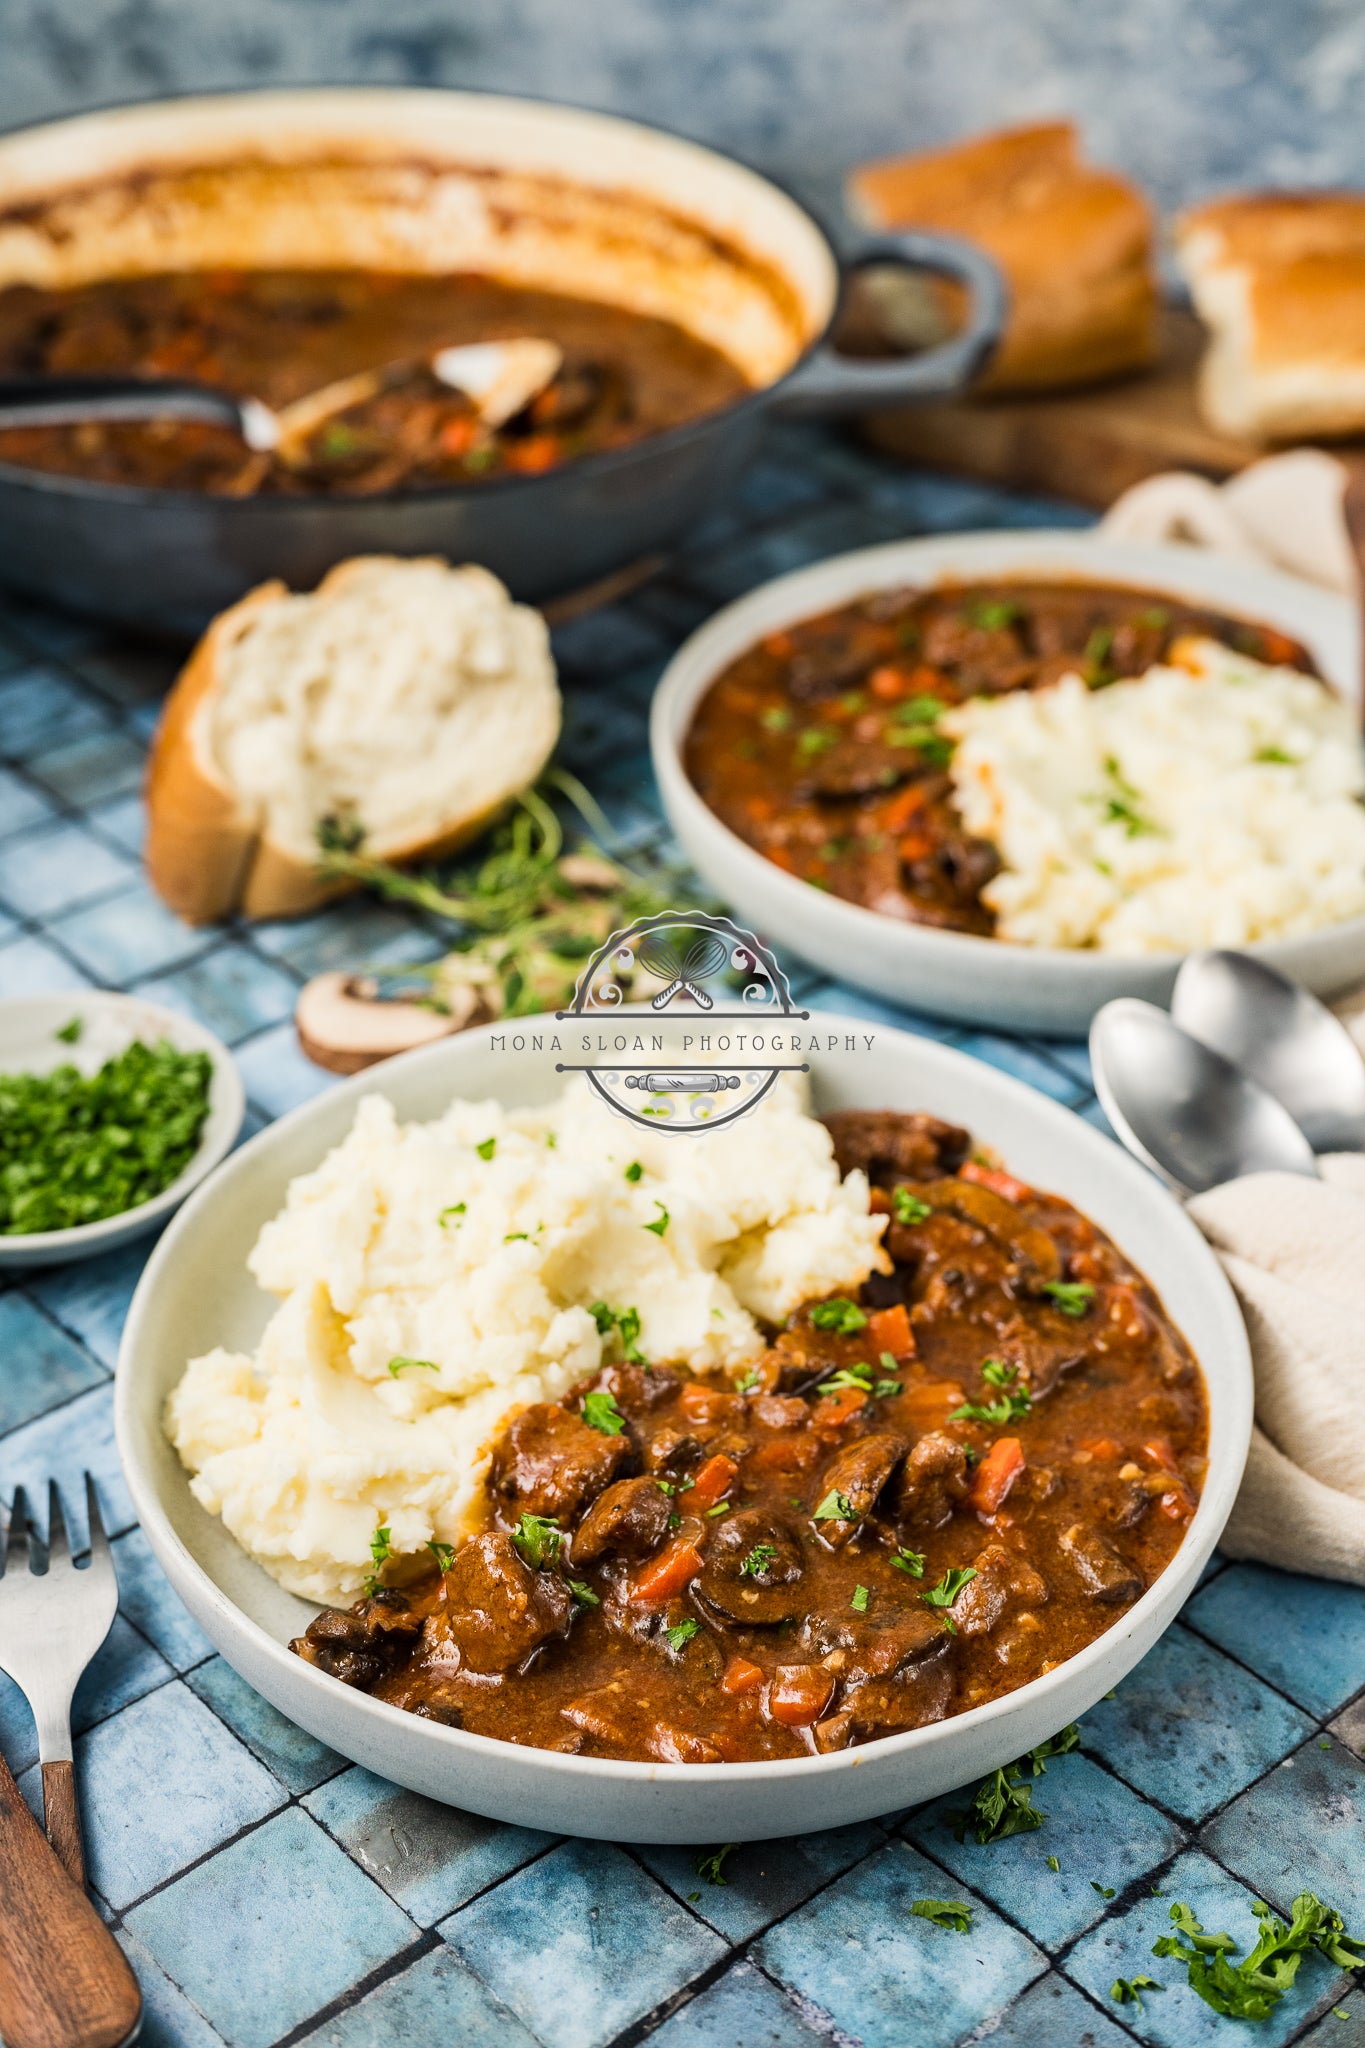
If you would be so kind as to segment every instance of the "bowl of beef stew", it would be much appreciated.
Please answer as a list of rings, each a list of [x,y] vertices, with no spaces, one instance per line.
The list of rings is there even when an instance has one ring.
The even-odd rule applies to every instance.
[[[1102,1002],[1121,994],[1166,998],[1182,953],[1101,951],[1080,945],[1008,943],[988,902],[1002,862],[991,841],[968,830],[951,777],[953,713],[965,706],[1084,686],[1092,694],[1157,670],[1184,646],[1206,642],[1278,672],[1296,672],[1352,704],[1358,696],[1359,623],[1344,598],[1189,547],[1142,547],[1047,532],[902,542],[837,558],[765,585],[710,620],[677,653],[654,697],[651,732],[654,762],[669,819],[700,872],[759,929],[843,980],[943,1017],[1018,1030],[1080,1034]],[[1365,969],[1365,916],[1254,942],[1249,948],[1326,996],[1353,984]],[[1147,829],[1121,776],[1103,789],[1109,811],[1133,835]],[[1246,944],[1239,931],[1203,943]]]
[[[1192,1589],[1232,1507],[1249,1439],[1252,1383],[1244,1328],[1219,1264],[1175,1202],[1104,1137],[1014,1081],[951,1050],[884,1029],[850,1040],[846,1019],[811,1017],[814,1109],[828,1118],[841,1168],[866,1172],[888,1221],[892,1267],[851,1296],[807,1303],[734,1384],[622,1359],[557,1403],[525,1408],[497,1433],[484,1528],[424,1576],[321,1614],[270,1579],[199,1504],[161,1429],[162,1408],[189,1354],[257,1339],[267,1306],[244,1272],[246,1252],[290,1183],[344,1133],[361,1095],[378,1089],[403,1117],[433,1117],[456,1095],[532,1104],[557,1092],[552,1060],[472,1031],[340,1087],[260,1134],[187,1209],[152,1258],[128,1319],[117,1387],[119,1447],[143,1528],[179,1593],[224,1656],[279,1709],[354,1760],[424,1794],[517,1823],[618,1840],[758,1839],[850,1822],[963,1784],[1050,1736],[1108,1691],[1154,1642]]]

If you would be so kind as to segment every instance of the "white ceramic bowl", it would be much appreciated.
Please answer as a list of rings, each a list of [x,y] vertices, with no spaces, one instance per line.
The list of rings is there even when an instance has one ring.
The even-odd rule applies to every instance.
[[[226,1155],[237,1137],[246,1104],[242,1084],[230,1052],[211,1032],[177,1012],[137,997],[96,991],[0,1000],[0,1073],[43,1074],[66,1062],[89,1074],[138,1038],[149,1044],[165,1038],[180,1052],[207,1052],[213,1064],[208,1113],[197,1152],[182,1173],[158,1196],[118,1215],[71,1229],[16,1236],[0,1235],[0,1269],[58,1263],[98,1255],[139,1236],[164,1220]],[[74,1044],[61,1040],[56,1033],[77,1018],[82,1030]]]
[[[277,1586],[196,1502],[160,1424],[164,1402],[190,1357],[218,1345],[253,1347],[274,1304],[248,1278],[243,1263],[262,1223],[279,1209],[291,1177],[311,1168],[348,1130],[361,1094],[381,1091],[405,1118],[431,1119],[456,1095],[535,1103],[559,1091],[552,1055],[496,1050],[491,1031],[469,1031],[364,1074],[284,1118],[245,1146],[185,1208],[156,1249],[129,1310],[115,1383],[118,1444],[132,1497],[149,1542],[175,1589],[216,1647],[253,1687],[313,1735],[382,1776],[437,1799],[521,1825],[615,1840],[696,1842],[774,1837],[852,1822],[939,1794],[1015,1757],[1091,1707],[1145,1654],[1192,1592],[1237,1494],[1249,1439],[1253,1392],[1247,1342],[1239,1312],[1218,1263],[1177,1203],[1108,1139],[1019,1083],[961,1054],[894,1030],[850,1031],[848,1018],[816,1017],[832,1048],[811,1058],[816,1105],[923,1108],[969,1125],[1022,1175],[1063,1193],[1107,1230],[1153,1282],[1201,1361],[1210,1397],[1211,1459],[1203,1497],[1175,1560],[1143,1597],[1082,1653],[1008,1697],[934,1725],[830,1756],[751,1764],[687,1766],[565,1756],[446,1728],[344,1687],[287,1651],[315,1610]]]
[[[1344,599],[1298,580],[1189,546],[1138,546],[1075,533],[976,534],[900,542],[846,554],[777,579],[725,608],[687,640],[666,669],[653,700],[650,725],[653,762],[667,817],[699,873],[762,936],[805,957],[831,975],[904,1005],[952,1019],[1019,1032],[1082,1035],[1100,1005],[1122,994],[1167,1001],[1182,955],[1122,958],[1095,952],[1027,947],[900,922],[816,889],[779,869],[735,835],[704,803],[684,773],[681,750],[697,704],[719,672],[762,636],[880,589],[994,579],[1086,580],[1152,589],[1277,627],[1307,644],[1327,680],[1353,703],[1360,694],[1360,630],[1358,612]],[[1256,945],[1248,949],[1325,997],[1340,992],[1365,977],[1365,916],[1306,936]]]

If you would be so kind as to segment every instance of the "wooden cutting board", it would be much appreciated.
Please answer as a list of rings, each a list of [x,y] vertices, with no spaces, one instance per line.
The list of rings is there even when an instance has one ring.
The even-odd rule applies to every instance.
[[[1163,470],[1186,468],[1219,480],[1247,466],[1267,450],[1217,433],[1203,422],[1195,401],[1195,373],[1205,345],[1205,332],[1192,314],[1170,308],[1162,314],[1162,355],[1157,368],[1137,376],[1074,393],[942,403],[875,416],[863,422],[863,431],[876,446],[919,465],[954,471],[1016,488],[1064,497],[1103,510],[1134,483]]]

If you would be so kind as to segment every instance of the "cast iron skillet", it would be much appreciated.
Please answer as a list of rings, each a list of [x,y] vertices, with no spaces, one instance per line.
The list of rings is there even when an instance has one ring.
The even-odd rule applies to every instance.
[[[500,576],[517,596],[534,602],[572,591],[665,548],[724,495],[750,458],[766,414],[852,414],[941,396],[963,389],[989,358],[1003,329],[1007,299],[1001,273],[981,251],[946,236],[906,233],[863,238],[845,259],[844,274],[872,264],[897,263],[946,275],[968,288],[971,310],[964,331],[943,345],[905,360],[861,361],[837,355],[827,339],[838,309],[784,376],[727,406],[663,434],[570,462],[548,473],[352,497],[246,497],[107,484],[0,463],[0,583],[65,608],[171,636],[192,636],[215,614],[261,580],[281,576],[293,589],[311,588],[336,561],[363,553],[431,554],[482,563]],[[837,262],[825,231],[805,212],[805,226]],[[705,150],[707,159],[753,177],[732,159]],[[599,115],[613,130],[629,125]]]

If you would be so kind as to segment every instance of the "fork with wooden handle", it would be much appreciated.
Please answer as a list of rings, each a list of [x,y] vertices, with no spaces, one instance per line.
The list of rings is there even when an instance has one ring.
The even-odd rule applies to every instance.
[[[59,1493],[50,1483],[47,1569],[40,1574],[31,1569],[29,1518],[22,1488],[15,1493],[0,1578],[0,1664],[28,1698],[37,1726],[48,1840],[37,1828],[6,1765],[0,1760],[0,2033],[7,2048],[115,2048],[136,2038],[141,2016],[140,1992],[122,1952],[86,1896],[73,1775],[70,1712],[76,1682],[108,1633],[117,1605],[117,1581],[92,1479],[86,1475],[92,1557],[85,1571],[74,1567]]]

